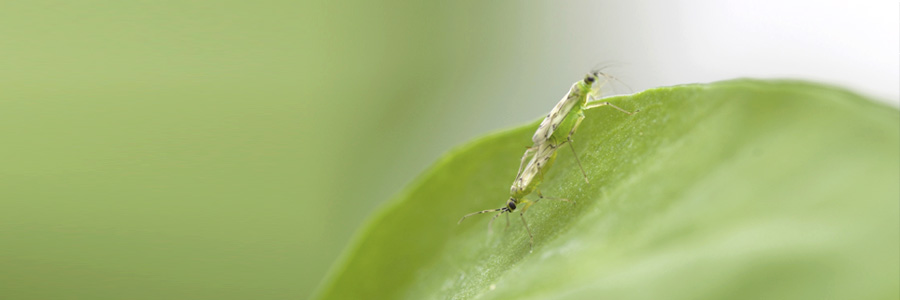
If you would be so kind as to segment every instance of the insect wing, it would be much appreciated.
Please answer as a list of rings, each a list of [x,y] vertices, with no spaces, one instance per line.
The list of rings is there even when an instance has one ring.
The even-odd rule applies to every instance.
[[[518,195],[530,193],[531,184],[536,184],[535,179],[536,176],[541,176],[540,173],[544,172],[553,158],[557,147],[549,143],[545,143],[540,145],[520,174],[518,174],[511,187],[511,194]]]
[[[552,136],[559,124],[565,119],[567,115],[578,102],[579,98],[578,81],[571,88],[568,94],[561,99],[541,123],[533,136],[533,143],[536,145],[542,144]]]
[[[531,183],[535,176],[538,172],[536,160],[538,158],[535,154],[531,159],[523,170],[516,177],[511,187],[510,193],[514,195],[523,192]]]

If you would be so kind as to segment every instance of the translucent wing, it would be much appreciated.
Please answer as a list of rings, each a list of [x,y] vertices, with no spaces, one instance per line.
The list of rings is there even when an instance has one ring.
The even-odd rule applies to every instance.
[[[536,176],[541,176],[542,169],[546,168],[556,152],[556,146],[548,143],[544,143],[538,147],[527,164],[522,171],[518,174],[511,187],[511,194],[513,195],[528,192],[529,188],[532,184],[537,184],[534,181]]]
[[[566,96],[561,99],[541,123],[533,136],[533,143],[536,145],[542,144],[549,139],[568,114],[579,101],[582,96],[582,93],[578,86],[579,82],[576,82],[570,89]]]

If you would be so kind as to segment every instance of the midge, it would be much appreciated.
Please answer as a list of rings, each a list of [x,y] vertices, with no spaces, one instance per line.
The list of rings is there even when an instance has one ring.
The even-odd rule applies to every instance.
[[[599,71],[592,71],[583,79],[573,84],[569,91],[556,105],[541,122],[532,139],[534,145],[526,150],[520,163],[520,172],[527,157],[542,145],[548,143],[560,145],[568,142],[586,182],[590,183],[575,151],[572,138],[573,135],[585,117],[582,111],[603,106],[610,106],[629,115],[634,114],[607,102],[588,103],[596,99],[600,88],[606,81],[595,86],[600,76],[608,79],[613,77]],[[560,132],[568,132],[564,139]]]
[[[510,189],[510,197],[503,207],[475,212],[466,215],[459,220],[458,224],[467,218],[474,215],[498,212],[489,222],[489,232],[495,219],[504,213],[510,214],[521,206],[520,217],[529,235],[530,246],[533,250],[533,236],[524,217],[524,212],[535,203],[524,198],[534,191],[540,199],[551,199],[570,202],[566,199],[544,198],[537,187],[543,179],[543,174],[549,170],[556,158],[557,148],[569,142],[573,153],[586,182],[589,182],[586,174],[574,149],[572,136],[585,118],[583,111],[589,109],[607,105],[629,115],[634,114],[607,102],[601,102],[589,104],[589,100],[595,100],[600,88],[603,84],[594,85],[600,75],[606,78],[613,78],[598,71],[594,71],[586,75],[584,79],[573,84],[569,92],[565,95],[542,121],[532,138],[533,146],[528,148],[523,155],[520,164],[516,177]],[[563,140],[560,132],[568,132]],[[530,155],[531,159],[526,166],[525,162]]]
[[[489,221],[489,233],[492,229],[492,225],[495,219],[504,213],[511,213],[521,206],[520,217],[529,235],[531,249],[533,249],[533,236],[524,217],[524,214],[530,206],[537,203],[523,198],[533,192],[537,194],[540,199],[549,199],[570,202],[566,199],[546,198],[542,195],[537,187],[541,182],[543,178],[542,174],[548,171],[556,158],[556,150],[560,145],[546,143],[537,147],[527,166],[517,176],[510,189],[510,198],[506,201],[506,205],[496,209],[492,209],[475,212],[466,215],[459,220],[458,224],[470,216],[486,213],[499,212]],[[509,222],[507,214],[507,227]]]

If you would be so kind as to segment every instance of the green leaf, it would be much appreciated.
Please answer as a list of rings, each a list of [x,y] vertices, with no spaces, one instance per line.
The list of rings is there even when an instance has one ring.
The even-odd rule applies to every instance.
[[[575,138],[575,147],[591,182],[586,184],[567,145],[560,149],[558,160],[539,187],[545,196],[577,200],[577,205],[548,200],[535,204],[525,214],[535,238],[534,252],[529,252],[528,236],[516,214],[505,231],[506,217],[497,218],[493,234],[488,234],[488,213],[456,225],[461,215],[504,205],[521,156],[539,122],[482,138],[448,153],[368,222],[320,288],[318,299],[801,299],[897,299],[900,295],[900,126],[900,112],[839,89],[804,82],[739,80],[724,82],[660,88],[608,99],[622,108],[641,111],[632,117],[608,108],[591,109]]]

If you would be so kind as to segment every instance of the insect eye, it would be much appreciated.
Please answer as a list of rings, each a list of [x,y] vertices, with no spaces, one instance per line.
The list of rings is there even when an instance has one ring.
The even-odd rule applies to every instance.
[[[593,83],[595,81],[595,77],[590,75],[589,75],[585,77],[584,81],[589,84]]]
[[[509,201],[508,204],[508,206],[511,212],[512,211],[516,209],[516,207],[515,202],[511,201]]]

